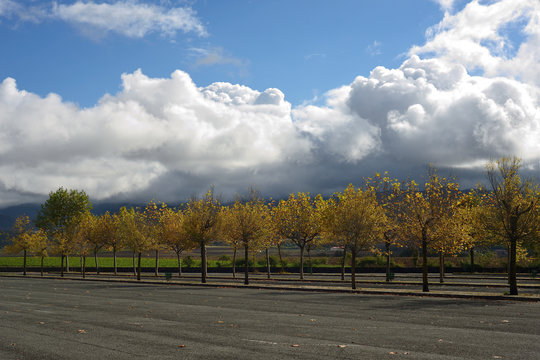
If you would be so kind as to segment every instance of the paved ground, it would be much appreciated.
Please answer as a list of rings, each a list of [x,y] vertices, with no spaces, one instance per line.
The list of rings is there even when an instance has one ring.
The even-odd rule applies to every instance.
[[[466,292],[476,294],[485,294],[502,295],[509,290],[506,274],[447,274],[444,284],[440,284],[438,274],[430,274],[429,281],[431,292],[447,293],[452,292]],[[347,275],[345,281],[340,281],[340,274],[313,274],[305,273],[305,281],[299,281],[299,274],[272,274],[272,279],[268,280],[265,273],[250,273],[250,284],[265,286],[279,286],[292,287],[296,286],[323,287],[346,290],[351,288],[350,275]],[[359,273],[357,277],[357,288],[367,290],[421,292],[422,286],[421,274],[397,274],[392,282],[386,283],[384,274],[373,274]],[[518,288],[520,295],[532,295],[540,298],[540,277],[521,274],[518,278]],[[243,284],[243,273],[238,272],[236,280],[232,278],[231,274],[225,273],[209,273],[209,282],[221,284]],[[177,274],[173,272],[171,281],[196,284],[200,283],[200,274],[192,273],[184,273],[183,278],[178,278]],[[133,280],[134,276],[130,273],[121,273],[115,277],[111,274],[101,273],[100,278],[107,277]],[[156,280],[152,273],[143,273],[143,279],[150,280]],[[71,272],[65,276],[77,278],[81,277],[79,272]],[[157,279],[165,280],[165,274],[161,273]],[[95,273],[88,273],[89,278],[95,277]],[[51,276],[58,276],[58,273],[52,273]]]
[[[429,286],[432,291],[479,292],[497,294],[503,294],[509,290],[507,279],[504,275],[486,275],[482,274],[466,275],[447,275],[443,283],[439,283],[439,276],[432,273],[429,277]],[[346,289],[351,287],[349,274],[344,281],[340,281],[340,274],[323,274],[305,275],[305,280],[300,282],[298,274],[273,274],[271,280],[266,279],[266,274],[250,274],[250,282],[254,284],[295,285],[305,285],[333,287]],[[417,291],[422,289],[422,274],[397,274],[392,282],[386,283],[384,274],[360,274],[357,278],[357,288],[382,289],[396,289]],[[522,275],[518,279],[518,289],[521,294],[540,295],[540,278]],[[231,282],[232,278],[229,274],[210,274],[210,280],[214,282]],[[188,274],[183,277],[182,281],[200,282],[200,275]],[[239,284],[243,283],[243,273],[238,273],[235,282]],[[174,275],[172,279],[178,279]]]
[[[123,359],[143,358],[222,359],[360,359],[538,359],[540,355],[540,303],[482,300],[471,300],[288,291],[122,283],[0,277],[0,359]]]

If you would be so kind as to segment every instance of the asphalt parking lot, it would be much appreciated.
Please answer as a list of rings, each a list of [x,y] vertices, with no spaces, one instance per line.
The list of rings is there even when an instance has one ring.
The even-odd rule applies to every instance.
[[[130,359],[134,358],[177,359],[399,359],[538,359],[540,355],[540,303],[524,302],[372,295],[190,286],[162,285],[0,277],[0,359]]]

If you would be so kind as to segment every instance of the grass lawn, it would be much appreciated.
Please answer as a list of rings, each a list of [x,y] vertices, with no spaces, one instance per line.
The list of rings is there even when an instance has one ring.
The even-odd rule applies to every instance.
[[[340,268],[340,259],[330,257],[313,257],[313,268]],[[23,256],[0,256],[0,269],[13,268],[21,268],[23,265]],[[366,256],[359,259],[356,266],[363,268],[375,267],[384,268],[385,264],[383,258]],[[216,256],[212,259],[208,259],[208,267],[217,268],[232,268],[232,260],[230,256]],[[159,268],[178,268],[178,263],[176,258],[169,255],[162,254],[159,260]],[[191,267],[196,268],[200,267],[200,260],[189,256],[182,256],[182,264],[185,269]],[[103,254],[98,258],[100,268],[113,268],[113,257],[108,254]],[[117,256],[117,266],[127,268],[133,266],[133,261],[131,256]],[[155,264],[155,258],[150,254],[143,254],[141,261],[142,267],[149,268],[154,268]],[[44,257],[44,267],[60,267],[60,256]],[[410,267],[415,267],[410,259],[404,258],[396,258],[392,261],[391,268],[403,267],[405,262]],[[27,267],[40,267],[41,257],[31,256],[27,256]],[[290,257],[284,258],[284,267],[299,267],[299,259]],[[261,268],[266,268],[265,259],[257,257],[254,261],[250,258],[250,266],[254,266]],[[69,266],[75,268],[80,268],[80,257],[76,256],[69,256]],[[86,257],[86,266],[89,268],[95,268],[95,261],[93,256]],[[438,258],[428,258],[428,265],[432,267],[438,267]],[[459,269],[461,259],[448,259],[454,260],[454,264],[447,260],[446,266],[453,265]],[[279,261],[272,255],[271,260],[272,267],[280,267]],[[533,268],[539,266],[538,260],[535,262],[523,265]],[[309,260],[305,258],[304,265],[305,268],[309,268],[310,264]],[[490,266],[504,268],[504,265],[496,264]],[[237,262],[237,269],[243,267],[243,264]],[[236,261],[243,262],[243,258],[239,256]],[[350,267],[349,259],[345,266]]]
[[[8,257],[0,256],[0,268],[23,267],[23,257],[18,256],[14,257]],[[60,267],[61,258],[57,256],[44,257],[44,267]],[[232,260],[214,260],[208,259],[208,267],[232,267]],[[159,259],[159,267],[178,267],[178,263],[176,258],[166,258],[164,257]],[[113,268],[113,258],[109,256],[100,256],[98,260],[100,268],[108,267]],[[133,267],[133,261],[131,257],[117,257],[117,267]],[[200,267],[200,260],[190,258],[182,257],[182,263],[183,267]],[[144,256],[141,260],[141,266],[147,268],[154,268],[155,264],[155,259],[150,256]],[[27,267],[40,267],[41,257],[27,256]],[[69,256],[69,263],[70,267],[76,268],[80,267],[80,257],[76,256]],[[95,261],[93,256],[86,257],[86,267],[95,267]],[[286,263],[285,266],[298,266],[298,262],[291,259],[285,259]],[[336,265],[326,264],[320,264],[314,263],[312,267],[336,267]],[[260,259],[254,264],[259,267],[266,267],[264,259]],[[309,262],[306,258],[305,267],[309,269]],[[237,263],[237,268],[244,266]],[[272,265],[279,268],[279,263]],[[250,266],[254,265],[250,261]]]
[[[23,257],[0,257],[0,267],[23,267]],[[44,267],[60,267],[61,257],[44,257]],[[176,259],[159,258],[159,267],[177,267],[178,264]],[[117,257],[117,267],[133,267],[132,258]],[[113,267],[113,257],[99,257],[98,261],[100,267]],[[40,267],[41,261],[41,257],[27,257],[27,267]],[[155,267],[155,259],[151,258],[141,258],[141,267]],[[69,263],[70,267],[80,267],[80,257],[76,256],[71,256],[69,259]],[[95,262],[94,257],[86,257],[86,267],[95,267]],[[200,261],[193,260],[194,264],[192,266],[199,265]]]

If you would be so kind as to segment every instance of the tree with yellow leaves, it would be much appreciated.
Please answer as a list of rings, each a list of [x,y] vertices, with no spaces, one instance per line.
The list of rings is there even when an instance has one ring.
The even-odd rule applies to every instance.
[[[135,277],[137,275],[136,258],[136,252],[131,243],[129,225],[126,223],[129,222],[129,210],[125,207],[121,207],[118,212],[114,214],[115,226],[115,237],[122,246],[124,248],[132,250],[132,261],[133,273]]]
[[[6,247],[6,251],[13,253],[18,253],[23,252],[23,275],[27,276],[27,256],[29,252],[40,252],[43,254],[42,248],[47,246],[47,238],[45,233],[41,230],[34,230],[30,224],[30,220],[28,216],[21,216],[16,219],[12,228],[10,239],[12,243]],[[42,276],[43,274],[43,257],[42,259]]]
[[[185,231],[192,240],[200,245],[201,257],[201,282],[206,284],[207,278],[207,262],[206,245],[211,241],[215,240],[219,232],[220,214],[221,206],[219,201],[215,198],[213,189],[210,189],[202,199],[192,198],[188,203],[184,212],[184,217],[183,226]]]
[[[233,250],[232,265],[232,273],[233,279],[236,279],[236,266],[237,252],[241,245],[241,239],[235,236],[229,236],[233,233],[228,230],[229,225],[228,224],[229,220],[228,217],[229,207],[222,207],[220,216],[221,218],[220,227],[221,225],[220,233],[220,237],[227,243],[231,246]]]
[[[125,246],[125,242],[119,231],[119,218],[117,214],[110,214],[108,211],[98,217],[96,227],[97,236],[101,237],[101,242],[103,243],[105,248],[113,253],[113,269],[114,275],[117,275],[117,253]]]
[[[161,228],[159,225],[162,214],[167,209],[167,205],[163,202],[157,203],[152,200],[144,209],[142,213],[143,217],[141,218],[147,225],[143,228],[148,232],[146,235],[151,241],[151,248],[155,253],[155,263],[154,274],[157,278],[159,270],[159,252],[162,247],[161,240],[161,236],[160,232]]]
[[[51,251],[56,254],[60,254],[61,260],[61,277],[65,276],[64,275],[64,263],[66,267],[66,272],[70,271],[67,258],[76,249],[77,245],[78,217],[80,217],[80,213],[77,217],[71,219],[64,224],[62,231],[52,233],[51,240]]]
[[[249,284],[249,252],[250,248],[256,247],[263,242],[268,233],[267,220],[268,222],[268,209],[256,192],[251,192],[247,199],[241,199],[238,195],[234,204],[229,207],[222,208],[222,236],[230,242],[237,242],[244,247],[244,258],[245,262],[244,271],[244,284]]]
[[[522,179],[519,173],[521,166],[521,159],[514,157],[504,157],[496,161],[490,161],[486,166],[491,192],[487,201],[486,213],[482,220],[485,229],[489,233],[504,240],[509,247],[509,267],[508,278],[511,295],[517,295],[516,258],[519,245],[530,239],[538,237],[540,226],[538,219],[540,208],[540,193],[537,183],[531,180]]]
[[[50,246],[49,243],[49,239],[44,231],[40,229],[38,229],[35,234],[34,243],[34,253],[40,257],[40,273],[43,278],[44,272],[44,257],[48,256],[48,250]]]
[[[276,205],[275,201],[272,199],[270,199],[267,204],[268,212],[268,216],[267,227],[268,231],[266,239],[265,238],[267,264],[268,278],[270,278],[270,261],[268,252],[268,248],[275,246],[278,251],[278,255],[282,274],[285,271],[284,267],[284,263],[281,250],[281,245],[284,240],[280,235],[274,217],[277,215],[274,209]]]
[[[264,248],[267,274],[267,279],[271,279],[271,264],[270,260],[269,249],[274,246],[279,246],[280,240],[276,234],[274,230],[271,215],[271,210],[267,204],[267,209],[266,214],[267,217],[265,221],[265,235],[260,243],[260,247]],[[278,254],[282,253],[278,247]],[[283,265],[282,261],[280,265]],[[281,261],[281,255],[280,258]]]
[[[170,208],[166,208],[161,212],[160,219],[160,233],[162,244],[174,251],[177,256],[178,266],[178,276],[182,277],[182,263],[181,255],[184,251],[188,251],[197,248],[197,243],[193,241],[187,232],[183,224],[185,220],[185,217],[181,210],[175,211]]]
[[[73,252],[80,256],[80,269],[82,277],[86,278],[86,259],[90,254],[91,250],[94,250],[94,255],[96,259],[96,269],[97,267],[97,251],[95,251],[95,247],[98,243],[95,238],[96,217],[89,212],[79,215],[76,225],[73,246]]]
[[[470,259],[470,272],[474,274],[475,266],[475,252],[477,248],[492,245],[494,241],[489,241],[490,237],[484,230],[481,221],[484,216],[486,201],[488,194],[484,191],[482,187],[478,186],[477,188],[471,190],[467,193],[462,195],[458,202],[457,210],[457,214],[460,219],[463,229],[467,234],[469,242],[468,248]]]
[[[343,192],[335,194],[328,202],[328,206],[326,207],[325,228],[336,237],[344,239],[344,245],[351,253],[351,283],[352,289],[356,289],[356,257],[360,251],[365,251],[373,248],[384,232],[385,216],[384,209],[378,204],[375,191],[371,186],[365,189],[355,188],[351,183]]]
[[[274,226],[278,235],[281,237],[289,240],[299,247],[300,251],[300,279],[304,280],[304,251],[307,245],[312,242],[321,234],[322,226],[322,215],[326,206],[321,194],[313,198],[307,193],[298,193],[297,195],[291,194],[287,200],[281,200],[277,206],[273,209],[273,216]]]
[[[100,273],[99,266],[99,253],[106,245],[108,236],[114,236],[114,229],[109,227],[105,216],[98,216],[88,213],[82,217],[79,226],[82,227],[83,236],[86,236],[86,241],[92,250],[94,257],[96,272],[98,274]]]
[[[384,210],[385,215],[384,220],[385,220],[384,227],[382,234],[382,241],[384,245],[384,250],[378,252],[385,256],[386,260],[386,282],[390,282],[392,247],[400,247],[404,245],[398,231],[398,215],[402,208],[402,198],[403,192],[401,188],[401,183],[396,179],[391,179],[386,171],[383,175],[377,173],[371,178],[367,178],[367,186],[375,191],[377,195],[378,202]]]
[[[451,210],[440,219],[437,235],[434,235],[434,240],[432,243],[431,248],[439,253],[439,282],[444,284],[445,270],[445,256],[455,256],[469,249],[471,245],[470,226],[473,225],[466,222],[467,217],[463,217],[461,209],[455,207]]]
[[[417,183],[413,180],[408,181],[405,186],[402,204],[402,211],[398,212],[399,229],[399,233],[402,238],[410,241],[413,245],[421,248],[422,254],[423,292],[429,292],[428,275],[427,255],[428,247],[432,248],[433,244],[445,234],[445,227],[450,223],[446,221],[447,216],[451,215],[456,205],[459,194],[459,188],[457,183],[451,182],[444,178],[439,177],[435,168],[431,167],[428,171],[428,180],[425,185],[425,192],[420,191]]]
[[[150,235],[151,231],[147,228],[149,225],[144,215],[141,211],[137,211],[133,208],[127,209],[123,206],[119,212],[118,216],[119,222],[119,235],[124,239],[126,239],[126,245],[138,256],[137,269],[137,280],[141,280],[141,261],[142,253],[151,249],[153,240]]]
[[[98,216],[87,213],[88,214],[81,218],[82,234],[86,237],[86,241],[91,248],[94,255],[96,269],[96,273],[99,274],[99,259],[98,255],[100,250],[104,248],[112,248],[113,252],[113,263],[115,276],[117,273],[117,252],[119,241],[121,238],[117,233],[117,226],[115,218],[108,212]]]

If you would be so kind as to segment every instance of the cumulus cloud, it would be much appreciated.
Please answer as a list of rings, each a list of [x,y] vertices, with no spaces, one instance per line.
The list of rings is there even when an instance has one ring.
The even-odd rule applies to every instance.
[[[23,2],[16,3],[12,0],[0,0],[0,17],[15,17],[22,21],[30,21],[37,22],[48,19],[65,21],[79,28],[85,34],[99,37],[110,33],[114,33],[133,38],[141,38],[150,33],[156,33],[166,36],[173,36],[179,31],[186,33],[193,33],[199,36],[207,36],[206,30],[197,16],[196,12],[189,7],[169,7],[145,3],[135,0],[122,0],[109,2],[79,1],[68,4],[59,4],[55,1],[36,5],[28,5]]]
[[[149,78],[140,71],[122,75],[122,89],[117,95],[105,95],[96,106],[86,109],[65,102],[57,95],[51,94],[44,98],[17,88],[15,80],[7,78],[0,85],[0,125],[3,129],[0,150],[0,182],[9,193],[44,195],[60,185],[85,189],[96,199],[102,199],[134,196],[146,200],[156,197],[170,201],[180,201],[215,184],[218,191],[231,195],[252,183],[273,195],[300,190],[329,193],[351,181],[356,182],[375,171],[390,170],[397,176],[417,175],[429,161],[443,168],[476,168],[489,158],[509,154],[521,154],[527,161],[540,159],[540,92],[537,87],[504,77],[490,78],[469,75],[462,65],[412,56],[397,69],[375,68],[368,77],[358,77],[350,84],[328,92],[324,106],[307,105],[292,108],[279,89],[268,89],[261,92],[244,86],[218,82],[202,88],[195,85],[187,73],[177,70],[168,78]]]
[[[358,76],[351,83],[329,91],[324,96],[323,105],[305,104],[293,108],[279,89],[254,90],[246,86],[220,83],[198,88],[187,73],[177,70],[168,78],[151,78],[139,71],[122,75],[122,89],[119,93],[105,96],[93,107],[84,109],[64,101],[56,94],[41,97],[18,88],[14,79],[6,78],[0,85],[0,200],[4,205],[41,197],[60,186],[86,189],[94,199],[148,200],[155,198],[171,202],[183,200],[215,184],[217,192],[230,197],[252,183],[266,195],[280,196],[295,191],[331,193],[378,171],[390,170],[393,176],[418,178],[430,162],[459,176],[466,187],[482,178],[483,166],[487,159],[513,154],[523,157],[528,165],[540,163],[540,153],[540,70],[530,62],[538,56],[536,23],[540,17],[536,2],[503,1],[486,3],[473,1],[457,14],[446,14],[442,22],[432,29],[425,44],[411,49],[410,56],[397,68],[375,67],[368,76]],[[503,31],[508,24],[520,24],[524,37],[513,53],[496,44],[506,39]],[[460,44],[477,55],[477,61],[461,51]],[[492,23],[483,20],[488,11]]]
[[[158,178],[169,173],[182,172],[197,177],[219,178],[221,172],[258,168],[295,158],[309,157],[310,143],[298,137],[290,117],[291,107],[280,90],[270,89],[260,92],[243,86],[217,82],[205,88],[197,88],[187,73],[176,71],[167,79],[149,78],[140,71],[122,75],[122,91],[115,95],[105,95],[95,107],[86,109],[65,102],[57,95],[51,94],[44,98],[17,88],[16,81],[8,77],[0,85],[0,114],[1,138],[0,182],[11,191],[44,194],[61,185],[86,189],[95,197],[101,199],[122,193],[143,190]],[[189,196],[193,189],[182,189],[182,196]],[[183,185],[181,181],[170,185],[181,189]]]
[[[483,75],[490,77],[497,76],[507,76],[514,77],[526,82],[540,86],[540,54],[538,50],[540,45],[540,2],[528,0],[504,0],[493,2],[481,2],[477,0],[473,0],[465,6],[463,10],[455,14],[446,13],[443,20],[438,24],[427,31],[428,41],[423,46],[415,46],[410,50],[411,54],[434,56],[444,61],[462,64],[469,71],[481,71]],[[509,28],[518,28],[517,35],[522,41],[515,43],[509,33]]]
[[[426,163],[432,161],[442,166],[456,166],[479,159],[486,159],[512,153],[521,154],[527,159],[540,158],[540,147],[537,140],[540,136],[540,114],[538,110],[540,103],[540,93],[537,87],[506,78],[489,78],[469,75],[462,65],[446,63],[437,59],[423,60],[414,55],[398,69],[375,68],[368,78],[359,77],[351,84],[349,93],[341,101],[346,104],[351,112],[380,130],[380,148],[386,155],[388,160]]]

